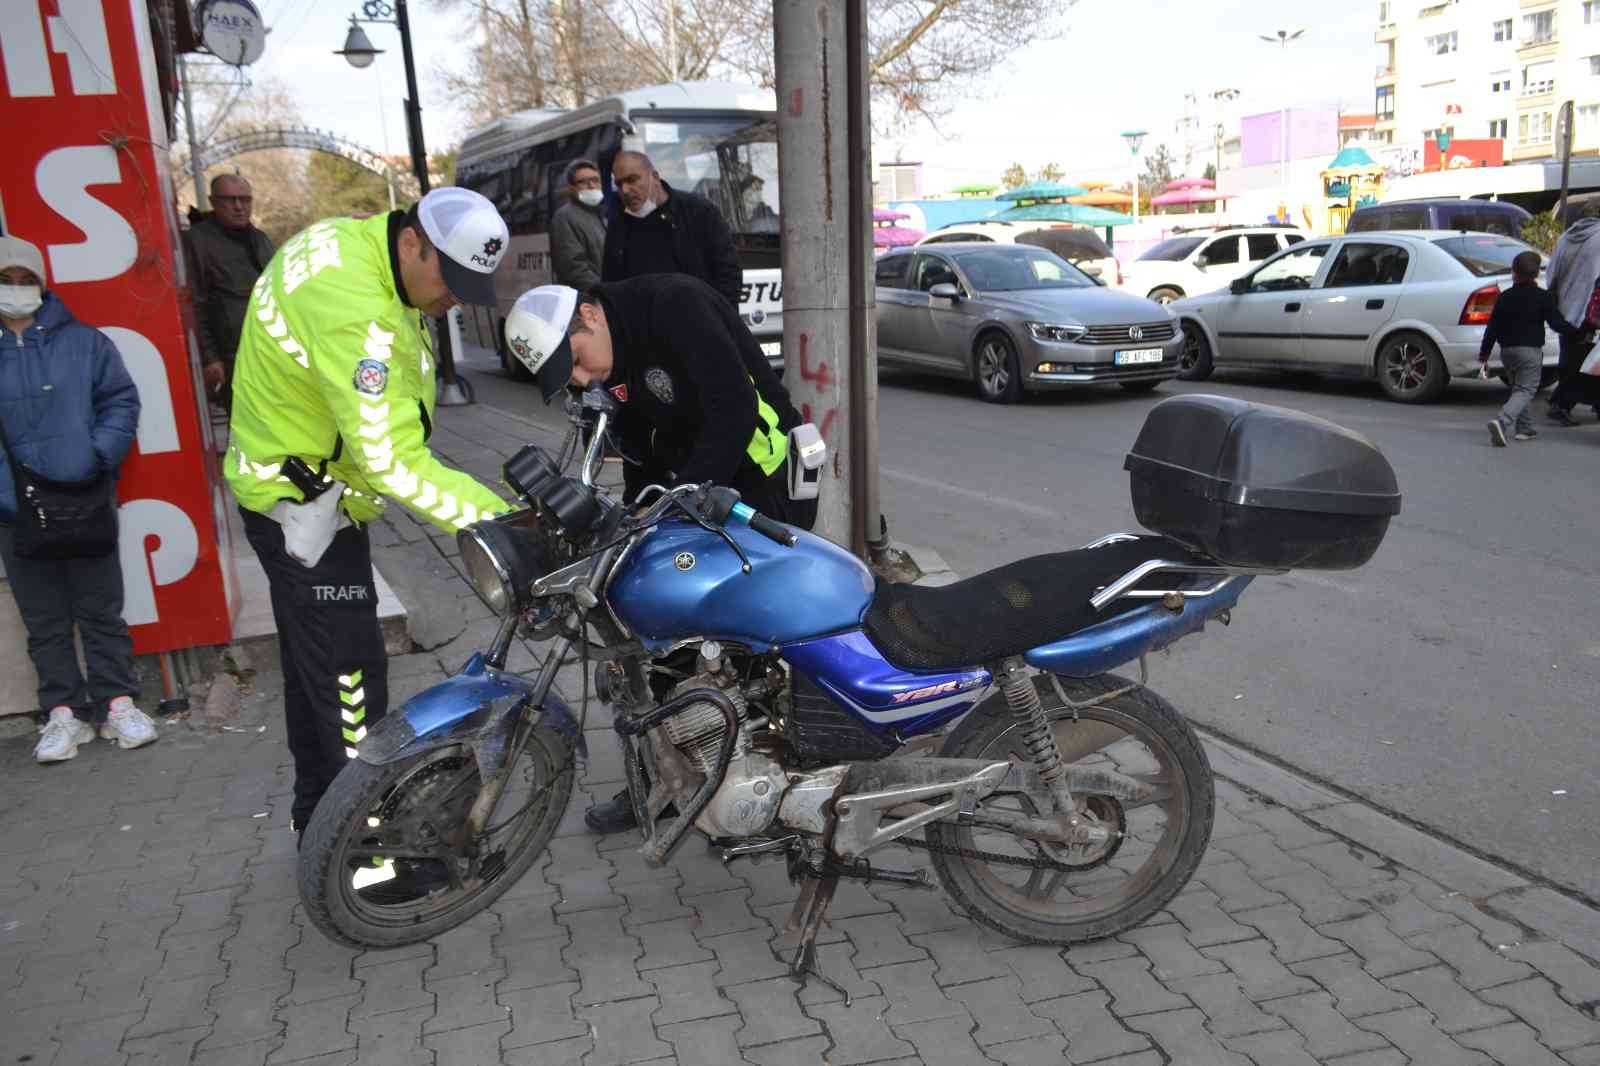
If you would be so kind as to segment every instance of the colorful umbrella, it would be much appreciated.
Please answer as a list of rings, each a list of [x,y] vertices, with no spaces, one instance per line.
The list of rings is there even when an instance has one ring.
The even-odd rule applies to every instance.
[[[1117,226],[1131,223],[1132,219],[1127,215],[1092,206],[1067,203],[1037,203],[1015,207],[999,215],[998,219],[1008,221],[1030,221],[1074,223],[1087,226]]]
[[[1062,199],[1084,193],[1085,188],[1052,181],[1037,181],[996,195],[995,199],[1005,201],[1038,201]]]
[[[1103,181],[1083,181],[1076,184],[1090,192],[1106,189],[1110,187],[1111,183]]]
[[[1208,188],[1182,188],[1165,192],[1152,198],[1150,202],[1152,206],[1189,205],[1215,202],[1234,197],[1232,194],[1224,194]]]
[[[1132,196],[1128,193],[1106,189],[1104,190],[1092,190],[1086,193],[1071,197],[1066,201],[1070,204],[1106,208],[1127,208],[1132,206]]]
[[[1165,191],[1203,188],[1207,189],[1214,188],[1215,182],[1211,179],[1200,177],[1185,177],[1168,182],[1165,187]]]
[[[874,208],[873,213],[873,220],[875,223],[880,222],[892,222],[906,219],[910,217],[908,214],[884,208]]]
[[[907,214],[887,209],[875,208],[873,212],[873,239],[874,247],[880,249],[913,245],[924,235],[922,231],[898,226],[893,223],[909,218]]]

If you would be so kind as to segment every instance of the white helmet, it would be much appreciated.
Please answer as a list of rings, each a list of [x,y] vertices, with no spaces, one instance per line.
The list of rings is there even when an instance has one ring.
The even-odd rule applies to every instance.
[[[560,285],[545,285],[527,291],[516,300],[505,322],[506,342],[513,356],[521,362],[534,377],[547,403],[560,393],[571,378],[573,359],[567,330],[578,301],[576,289]]]

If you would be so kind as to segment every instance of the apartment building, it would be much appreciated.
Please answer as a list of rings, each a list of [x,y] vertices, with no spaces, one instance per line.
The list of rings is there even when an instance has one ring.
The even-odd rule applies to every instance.
[[[1376,139],[1405,145],[1433,139],[1441,125],[1449,125],[1455,138],[1504,140],[1506,162],[1552,157],[1558,107],[1569,98],[1575,103],[1574,154],[1600,154],[1600,0],[1380,0],[1377,34],[1380,56],[1375,82]]]

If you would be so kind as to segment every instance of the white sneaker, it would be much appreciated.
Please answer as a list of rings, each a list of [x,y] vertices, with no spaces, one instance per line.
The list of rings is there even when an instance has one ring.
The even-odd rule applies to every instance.
[[[112,699],[107,719],[100,727],[99,736],[106,740],[115,740],[122,749],[136,748],[158,740],[159,734],[154,721],[137,707],[130,697],[122,696]]]
[[[40,764],[69,760],[76,757],[79,745],[93,740],[95,735],[93,727],[77,718],[69,707],[59,706],[51,710],[48,721],[34,750],[34,757]]]

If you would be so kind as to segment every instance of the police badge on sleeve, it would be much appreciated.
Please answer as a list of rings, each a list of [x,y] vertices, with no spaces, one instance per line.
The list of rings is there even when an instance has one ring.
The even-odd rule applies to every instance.
[[[354,375],[354,386],[358,392],[376,397],[382,395],[386,389],[389,370],[386,364],[377,360],[364,358],[358,362]]]

